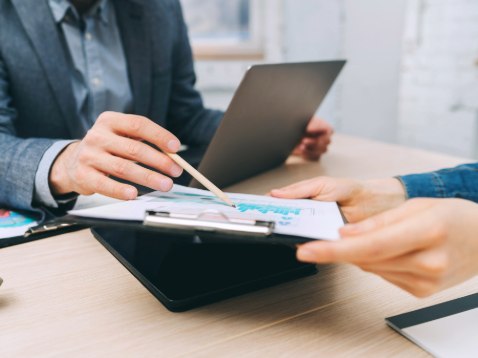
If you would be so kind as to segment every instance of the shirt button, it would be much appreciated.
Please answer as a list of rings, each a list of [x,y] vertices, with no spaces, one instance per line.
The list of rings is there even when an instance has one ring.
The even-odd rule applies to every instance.
[[[96,78],[93,78],[92,82],[94,86],[99,86],[100,84],[100,79],[98,77],[94,77]]]
[[[91,33],[87,33],[85,34],[85,38],[87,41],[91,41],[92,40],[92,36]]]

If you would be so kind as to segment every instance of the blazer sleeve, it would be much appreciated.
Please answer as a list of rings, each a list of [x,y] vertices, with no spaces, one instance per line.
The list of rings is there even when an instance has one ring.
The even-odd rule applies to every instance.
[[[9,82],[7,70],[1,56],[0,57],[0,169],[0,205],[7,206],[19,209],[31,210],[41,212],[32,206],[34,194],[35,177],[38,166],[44,153],[56,140],[51,139],[31,138],[27,139],[17,138],[14,123],[17,118],[17,112],[12,104],[12,100],[9,94]]]
[[[184,21],[181,7],[179,1],[175,1],[176,13],[179,29],[179,38],[174,52],[171,94],[168,115],[168,129],[177,136],[180,140],[186,144],[199,145],[207,145],[211,140],[224,114],[222,111],[208,109],[204,108],[202,99],[199,93],[194,87],[196,80],[196,76],[194,70],[192,53],[187,33],[187,29]]]

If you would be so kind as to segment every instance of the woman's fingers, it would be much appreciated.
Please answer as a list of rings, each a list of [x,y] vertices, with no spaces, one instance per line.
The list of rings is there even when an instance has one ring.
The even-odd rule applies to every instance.
[[[414,252],[398,257],[383,261],[361,264],[360,267],[366,271],[373,272],[407,273],[409,273],[432,279],[442,279],[448,275],[450,271],[451,265],[450,259],[445,250],[441,247],[440,247]]]
[[[417,297],[424,298],[429,296],[435,293],[443,288],[441,281],[436,279],[432,279],[409,273],[382,272],[378,271],[377,272],[373,272],[388,281],[407,291]]]
[[[385,273],[385,276],[381,276],[383,279],[394,285],[411,294],[415,296],[419,297],[416,288],[411,285],[410,284],[399,281],[390,276],[387,276]]]
[[[321,178],[317,178],[299,182],[288,186],[281,189],[275,189],[271,191],[271,195],[274,197],[291,199],[308,198],[314,197],[319,195],[322,189],[325,184],[325,178]]]
[[[299,260],[308,262],[325,263],[338,261],[359,264],[377,262],[401,256],[431,245],[434,238],[433,233],[420,215],[416,215],[400,222],[379,229],[363,235],[331,242],[325,241],[318,241],[305,244],[299,247],[297,254]]]
[[[326,177],[319,177],[316,178],[296,183],[281,189],[276,189],[271,191],[271,195],[274,197],[292,199],[307,198],[311,198],[315,200],[332,201],[342,202],[352,200],[354,196],[359,192],[362,186],[359,182],[349,179],[337,179]]]
[[[362,235],[393,224],[399,222],[436,204],[436,199],[421,199],[417,200],[410,200],[401,205],[396,208],[381,213],[363,221],[353,224],[347,225],[340,229],[340,233],[342,237]]]

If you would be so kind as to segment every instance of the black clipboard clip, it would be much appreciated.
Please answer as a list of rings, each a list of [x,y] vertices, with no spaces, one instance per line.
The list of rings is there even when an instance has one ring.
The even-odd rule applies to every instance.
[[[208,209],[198,214],[192,214],[176,213],[161,211],[147,211],[142,225],[175,229],[183,229],[192,230],[203,232],[233,233],[242,233],[248,235],[252,235],[267,236],[272,234],[276,223],[272,221],[264,221],[242,218],[230,218],[223,213],[217,210]]]
[[[65,228],[70,227],[76,225],[76,223],[45,223],[45,224],[33,227],[27,229],[23,236],[26,238],[32,235],[38,234]]]

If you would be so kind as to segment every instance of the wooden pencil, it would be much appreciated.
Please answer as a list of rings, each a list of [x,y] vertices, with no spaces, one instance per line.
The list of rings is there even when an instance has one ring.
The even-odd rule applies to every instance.
[[[177,154],[164,151],[165,154],[167,155],[175,162],[179,165],[198,181],[219,198],[227,204],[235,208],[236,207],[229,197],[211,182],[194,168],[182,158]]]

